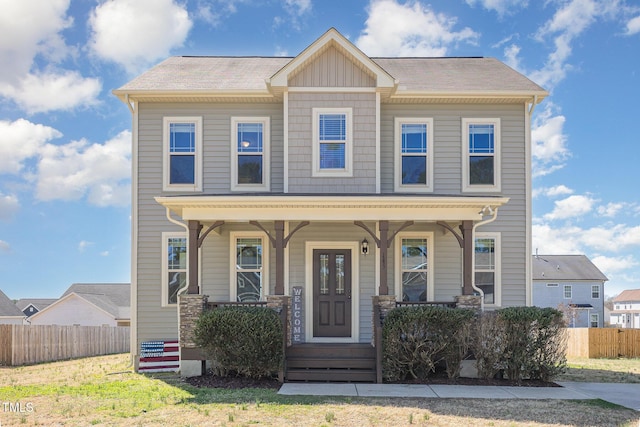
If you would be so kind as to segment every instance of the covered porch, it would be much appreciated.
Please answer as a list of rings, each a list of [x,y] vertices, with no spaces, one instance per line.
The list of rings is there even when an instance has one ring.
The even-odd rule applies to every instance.
[[[312,345],[375,346],[376,325],[381,313],[395,305],[408,303],[455,305],[457,297],[479,295],[482,291],[474,285],[474,231],[477,226],[495,220],[499,207],[508,202],[506,197],[444,197],[383,195],[359,196],[272,195],[256,196],[227,195],[223,196],[180,196],[155,198],[166,209],[169,218],[182,220],[188,227],[188,250],[187,287],[180,303],[180,334],[182,360],[202,361],[202,356],[189,339],[190,324],[206,306],[207,300],[219,303],[240,303],[239,293],[216,293],[211,286],[211,276],[203,278],[202,269],[209,263],[215,239],[230,252],[233,243],[220,237],[225,229],[257,231],[264,234],[269,253],[267,264],[272,268],[267,274],[272,279],[256,303],[270,306],[286,313],[286,355],[294,354],[292,346],[299,352],[303,344],[310,349]],[[429,242],[429,258],[433,251],[440,251],[441,263],[437,268],[411,264],[417,270],[401,272],[403,245],[417,235],[429,236],[414,246]],[[412,275],[424,275],[427,287],[423,295],[403,292],[402,285]],[[433,269],[452,269],[455,284],[444,292],[438,289],[438,277],[433,275]],[[194,301],[188,308],[181,301]],[[232,276],[219,281],[236,281]]]

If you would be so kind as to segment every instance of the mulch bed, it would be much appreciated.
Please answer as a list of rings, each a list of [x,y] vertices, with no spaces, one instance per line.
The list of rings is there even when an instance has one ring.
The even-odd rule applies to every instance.
[[[249,388],[260,388],[277,390],[281,385],[276,378],[269,378],[255,379],[234,375],[230,375],[225,377],[217,376],[209,372],[203,376],[187,378],[186,382],[196,387],[201,388],[238,389]],[[519,384],[515,381],[511,381],[507,379],[489,379],[465,378],[449,379],[444,372],[438,371],[424,380],[405,380],[396,383],[399,384],[443,384],[456,385],[509,386],[534,387],[560,387],[557,383],[529,380],[524,380]]]

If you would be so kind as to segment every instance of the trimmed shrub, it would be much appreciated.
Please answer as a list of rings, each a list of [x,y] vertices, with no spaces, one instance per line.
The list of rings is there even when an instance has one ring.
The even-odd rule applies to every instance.
[[[566,370],[566,333],[563,328],[565,326],[562,313],[554,308],[522,307],[511,307],[498,310],[497,314],[504,330],[505,343],[504,358],[505,371],[510,380],[520,381],[525,379],[549,381]]]
[[[475,356],[476,360],[477,373],[479,378],[488,379],[494,378],[499,372],[505,368],[504,357],[506,344],[505,329],[504,324],[495,312],[485,312],[479,316],[473,326],[471,350]]]
[[[273,376],[279,371],[284,357],[282,348],[283,338],[283,330],[281,322],[276,312],[270,308],[258,307],[224,307],[219,309],[205,311],[197,321],[194,332],[195,342],[212,360],[222,375],[226,375],[232,372],[249,377],[257,378]]]
[[[468,350],[470,325],[474,314],[473,310],[455,309],[428,306],[416,307],[401,307],[390,310],[385,319],[382,332],[383,358],[383,370],[385,378],[390,381],[400,381],[408,378],[423,379],[436,370],[436,365],[443,360],[446,364],[448,374],[452,377],[459,375],[461,361]]]

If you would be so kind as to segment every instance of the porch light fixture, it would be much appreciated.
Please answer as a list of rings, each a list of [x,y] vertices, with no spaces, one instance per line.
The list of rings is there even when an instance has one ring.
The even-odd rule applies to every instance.
[[[367,255],[368,253],[368,242],[366,238],[361,242],[361,252],[363,255]]]

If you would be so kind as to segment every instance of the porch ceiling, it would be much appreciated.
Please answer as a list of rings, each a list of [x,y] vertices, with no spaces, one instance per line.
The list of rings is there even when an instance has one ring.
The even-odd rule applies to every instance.
[[[377,195],[366,196],[358,195],[342,195],[338,196],[316,195],[204,195],[200,196],[166,196],[154,198],[157,202],[185,220],[214,221],[219,220],[234,221],[267,220],[322,221],[370,221],[389,220],[440,221],[482,220],[485,206],[494,209],[507,203],[510,198],[502,197],[419,196]]]

